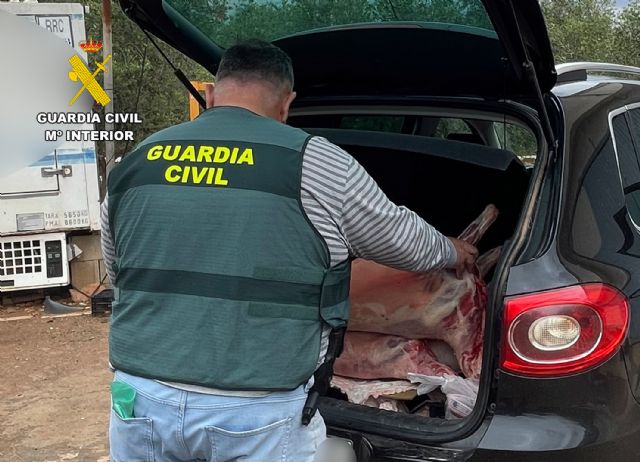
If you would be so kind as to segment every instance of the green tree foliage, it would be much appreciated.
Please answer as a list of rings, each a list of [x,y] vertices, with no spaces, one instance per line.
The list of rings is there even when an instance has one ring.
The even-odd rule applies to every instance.
[[[633,0],[620,14],[617,22],[614,46],[614,55],[617,62],[638,66],[640,67],[640,0]]]
[[[488,29],[492,29],[491,23],[480,1],[476,0],[396,0],[392,1],[380,1],[375,3],[374,10],[378,19],[386,21],[409,21],[418,20],[469,25]]]
[[[492,29],[491,24],[479,0],[165,0],[198,26],[207,35],[225,47],[239,40],[256,37],[271,40],[294,33],[335,24],[392,20],[446,22]],[[137,141],[164,127],[184,121],[188,118],[188,93],[174,76],[172,71],[138,27],[125,17],[117,1],[113,0],[113,39],[114,105],[116,112],[139,112],[143,124],[126,127],[133,130]],[[640,0],[634,0],[622,11],[615,11],[613,0],[541,0],[557,62],[582,60],[595,61],[613,61],[640,66]],[[212,76],[201,67],[157,40],[174,63],[194,80],[213,80]],[[86,19],[88,35],[97,39],[102,38],[101,0],[81,0],[89,9]],[[507,128],[505,143],[526,153],[535,149],[518,128]],[[128,143],[116,143],[116,155],[120,155],[133,148]],[[103,59],[100,54],[89,59]],[[52,3],[58,0],[39,0]]]
[[[299,32],[340,24],[389,21],[419,21],[444,22],[469,25],[491,29],[491,23],[479,0],[270,0],[166,0],[170,5],[202,30],[207,35],[223,46],[228,46],[240,40],[251,38],[271,40]]]
[[[614,4],[613,0],[543,0],[541,3],[546,20],[554,51],[556,62],[579,61],[610,61],[614,47],[614,35],[615,23]]]

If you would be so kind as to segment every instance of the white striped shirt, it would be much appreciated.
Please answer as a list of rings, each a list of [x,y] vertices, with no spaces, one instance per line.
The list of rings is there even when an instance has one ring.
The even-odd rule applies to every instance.
[[[301,198],[304,210],[328,246],[332,267],[351,257],[367,259],[402,270],[424,272],[454,265],[457,257],[452,242],[410,210],[392,203],[365,170],[354,158],[342,149],[322,137],[313,137],[308,142],[303,158],[301,188]],[[112,268],[115,252],[112,235],[109,226],[106,198],[101,209],[102,239],[102,250],[106,268],[111,281],[115,280]],[[219,394],[246,395],[259,395],[263,393],[243,392],[229,392],[179,384],[170,384],[185,389]],[[328,330],[325,330],[322,341],[320,364],[326,352]]]

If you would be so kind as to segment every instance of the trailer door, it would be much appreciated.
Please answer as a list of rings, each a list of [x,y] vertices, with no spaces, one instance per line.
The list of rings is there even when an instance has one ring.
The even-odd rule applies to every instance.
[[[29,195],[50,194],[59,192],[60,188],[59,177],[70,173],[68,170],[58,165],[57,157],[57,152],[54,151],[33,164],[29,167],[22,169],[2,178],[0,185],[0,196],[25,195]]]

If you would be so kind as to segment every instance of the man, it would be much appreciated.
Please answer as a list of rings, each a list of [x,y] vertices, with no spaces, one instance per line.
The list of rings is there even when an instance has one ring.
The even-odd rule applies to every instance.
[[[143,141],[109,176],[108,197],[103,208],[103,253],[115,290],[110,339],[110,362],[116,370],[115,382],[135,395],[132,412],[122,415],[123,404],[114,391],[110,430],[112,462],[133,461],[310,461],[325,436],[325,426],[319,413],[305,426],[301,418],[315,369],[324,362],[330,330],[342,328],[347,322],[350,260],[357,257],[412,271],[428,271],[448,267],[459,271],[473,264],[478,252],[468,244],[443,236],[414,213],[389,201],[373,180],[350,155],[326,140],[284,125],[294,96],[291,59],[275,45],[251,40],[227,49],[220,64],[215,89],[207,89],[208,110],[195,120],[160,131]]]

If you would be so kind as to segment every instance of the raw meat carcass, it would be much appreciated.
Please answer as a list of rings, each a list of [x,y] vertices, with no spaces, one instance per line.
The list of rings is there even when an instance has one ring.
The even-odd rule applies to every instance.
[[[414,373],[426,375],[455,375],[454,371],[446,365],[440,363],[426,341],[418,339],[408,339],[401,337],[363,332],[348,332],[345,336],[343,353],[336,360],[334,367],[334,372],[339,375],[352,378],[363,379],[407,379],[409,373]]]
[[[357,260],[353,263],[351,286],[351,313],[348,327],[350,331],[372,332],[414,339],[441,339],[451,346],[462,371],[467,377],[476,378],[480,376],[484,320],[487,296],[485,283],[479,270],[488,271],[498,259],[499,251],[494,249],[483,256],[474,272],[465,272],[459,280],[453,272],[447,270],[424,273],[401,271],[366,260]],[[498,212],[495,206],[489,205],[477,219],[463,231],[459,238],[475,245],[497,217]],[[370,355],[371,351],[358,348],[362,355]]]

